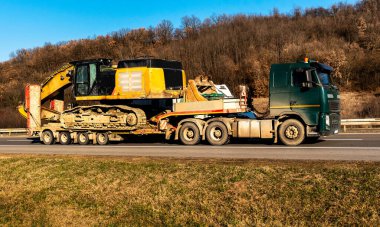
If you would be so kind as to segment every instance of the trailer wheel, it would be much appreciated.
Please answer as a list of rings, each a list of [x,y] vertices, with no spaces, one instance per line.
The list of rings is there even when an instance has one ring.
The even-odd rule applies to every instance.
[[[78,137],[77,139],[79,144],[82,145],[88,145],[90,141],[89,138],[89,136],[87,132],[80,132],[79,134],[78,132]]]
[[[300,144],[304,141],[305,137],[305,128],[303,124],[299,121],[295,119],[288,119],[281,124],[279,128],[279,137],[281,142],[285,145],[292,146],[296,146]]]
[[[99,145],[107,145],[109,142],[109,137],[107,133],[97,133],[96,136],[96,140]]]
[[[70,132],[64,131],[62,132],[60,132],[59,135],[59,142],[63,145],[67,145],[71,143],[71,137]]]
[[[211,123],[207,126],[206,133],[206,138],[208,142],[212,145],[221,145],[225,144],[229,142],[229,137],[227,128],[224,123],[223,123],[219,121],[216,121]]]
[[[195,145],[199,143],[200,141],[200,133],[199,129],[194,123],[188,122],[181,126],[179,134],[180,140],[184,145]]]
[[[42,132],[42,142],[46,145],[51,145],[55,143],[55,140],[53,132],[50,130],[46,130]]]

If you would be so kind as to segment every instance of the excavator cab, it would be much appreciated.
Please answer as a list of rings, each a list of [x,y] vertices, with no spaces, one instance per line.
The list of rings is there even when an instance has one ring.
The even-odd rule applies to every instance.
[[[116,70],[111,66],[112,59],[94,59],[93,60],[77,61],[71,62],[69,63],[75,66],[75,74],[73,79],[74,89],[74,93],[76,97],[87,96],[98,96],[111,95],[115,87],[115,76]]]
[[[75,72],[72,81],[74,88],[74,94],[77,101],[92,101],[117,100],[123,104],[125,100],[140,99],[164,99],[179,98],[186,86],[186,76],[184,71],[181,62],[158,59],[141,59],[123,60],[119,62],[116,68],[111,65],[112,59],[95,59],[70,62],[75,68]]]

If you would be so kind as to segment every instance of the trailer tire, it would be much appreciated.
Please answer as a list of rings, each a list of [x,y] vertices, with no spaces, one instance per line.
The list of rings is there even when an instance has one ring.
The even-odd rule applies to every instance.
[[[71,142],[71,137],[70,132],[64,131],[62,132],[60,132],[59,135],[59,142],[63,145],[69,145]]]
[[[187,122],[182,125],[179,132],[180,141],[185,145],[195,145],[199,143],[200,141],[200,133],[199,129],[195,124],[191,122]]]
[[[42,137],[41,135],[42,141],[45,145],[51,145],[55,143],[55,140],[53,132],[50,130],[46,130],[42,132]]]
[[[90,141],[89,138],[89,136],[87,132],[79,132],[78,135],[77,139],[79,144],[82,145],[88,145]]]
[[[212,145],[223,145],[229,142],[229,137],[227,128],[223,122],[218,121],[214,121],[207,126],[206,131],[206,138],[208,142]]]
[[[102,145],[107,145],[109,142],[109,137],[107,133],[97,133],[96,136],[96,140],[97,144]]]
[[[289,119],[287,120],[286,120],[280,125],[279,130],[279,136],[280,140],[284,145],[291,146],[296,146],[302,143],[305,139],[305,128],[303,124],[299,121],[295,119]]]

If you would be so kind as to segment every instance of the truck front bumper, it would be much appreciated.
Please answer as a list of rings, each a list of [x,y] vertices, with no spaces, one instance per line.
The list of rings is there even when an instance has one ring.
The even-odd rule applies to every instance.
[[[328,114],[321,114],[320,119],[320,129],[319,131],[321,136],[327,136],[337,134],[339,133],[341,125],[340,114],[338,113],[332,113]]]

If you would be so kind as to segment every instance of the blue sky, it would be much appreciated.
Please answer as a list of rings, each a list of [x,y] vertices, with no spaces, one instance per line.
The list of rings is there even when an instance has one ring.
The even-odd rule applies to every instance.
[[[0,0],[0,62],[8,60],[11,52],[24,48],[31,48],[43,45],[47,42],[54,43],[75,39],[92,37],[96,35],[102,35],[125,28],[137,28],[154,26],[164,19],[172,21],[175,27],[179,27],[183,16],[195,15],[202,20],[213,15],[243,13],[268,15],[275,7],[282,13],[289,13],[296,7],[304,8],[317,7],[328,7],[339,2],[354,3],[358,0],[347,0],[343,1],[333,0],[310,0],[306,1],[294,0],[177,0],[173,1],[165,0],[146,1],[112,0],[9,0]]]

